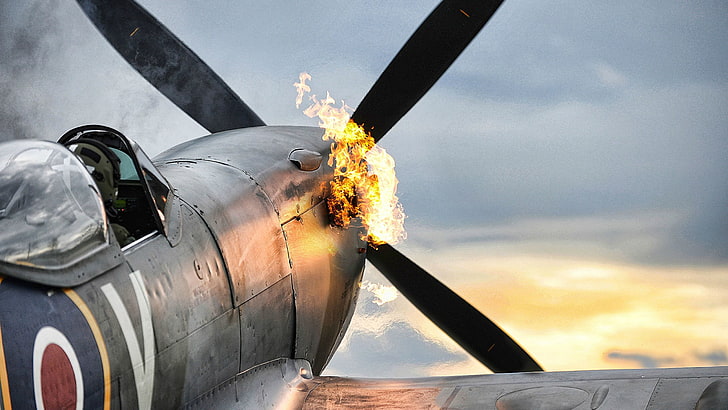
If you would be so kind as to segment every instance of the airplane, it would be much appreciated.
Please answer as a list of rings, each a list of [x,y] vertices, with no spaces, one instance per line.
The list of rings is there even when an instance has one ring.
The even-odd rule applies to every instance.
[[[0,144],[0,250],[0,391],[2,408],[263,408],[373,407],[416,408],[722,408],[727,404],[728,367],[546,373],[519,345],[482,314],[391,246],[368,247],[362,227],[340,228],[331,224],[326,202],[334,169],[325,162],[331,147],[317,127],[266,126],[199,58],[134,1],[119,1],[110,5],[82,0],[78,3],[111,44],[149,81],[212,134],[183,143],[150,160],[138,145],[115,129],[98,125],[81,126],[65,133],[58,142],[16,141]],[[470,353],[498,374],[492,375],[390,380],[355,379],[320,375],[340,341],[351,319],[365,260],[371,261],[399,290]],[[408,41],[355,111],[352,119],[368,127],[377,142],[421,98],[486,23],[501,2],[445,1],[441,3]],[[118,160],[118,195],[109,203],[103,198],[98,179],[76,152],[105,146]],[[126,245],[117,240],[112,224],[124,225],[133,241]]]

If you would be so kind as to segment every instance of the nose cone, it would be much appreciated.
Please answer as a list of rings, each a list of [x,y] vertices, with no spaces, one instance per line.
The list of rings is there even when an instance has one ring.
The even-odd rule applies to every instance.
[[[315,374],[320,374],[341,340],[353,314],[364,266],[366,243],[362,238],[366,236],[366,231],[360,227],[352,227],[345,229],[331,226],[325,201],[283,226],[292,263],[296,308],[296,334],[295,357],[307,359],[311,364]]]
[[[364,265],[366,243],[361,239],[366,234],[361,227],[341,228],[331,226],[326,199],[329,195],[333,171],[327,163],[331,143],[322,139],[323,129],[310,127],[255,127],[215,134],[180,145],[161,154],[155,161],[183,199],[197,205],[218,239],[235,287],[236,303],[241,303],[267,288],[272,283],[290,274],[295,312],[295,335],[291,351],[294,357],[309,360],[315,374],[319,374],[338,345],[352,316]],[[206,172],[196,176],[192,174],[204,168]]]

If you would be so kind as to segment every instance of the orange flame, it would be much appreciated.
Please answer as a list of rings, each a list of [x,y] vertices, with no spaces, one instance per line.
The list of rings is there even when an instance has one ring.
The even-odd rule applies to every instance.
[[[320,121],[319,126],[325,129],[323,139],[332,141],[328,165],[334,167],[334,178],[331,183],[332,192],[328,200],[329,211],[334,225],[348,228],[353,218],[359,218],[368,231],[367,240],[373,245],[388,243],[393,244],[405,239],[404,222],[405,215],[396,195],[398,181],[395,175],[393,158],[383,149],[375,145],[373,138],[359,125],[350,120],[350,108],[342,101],[340,108],[334,107],[335,101],[327,92],[326,99],[318,100],[314,94],[309,97],[312,103],[303,113],[312,118],[318,117]],[[305,83],[312,78],[308,73],[300,73],[299,82],[294,84],[298,92],[296,102],[299,107],[304,95],[312,89]]]

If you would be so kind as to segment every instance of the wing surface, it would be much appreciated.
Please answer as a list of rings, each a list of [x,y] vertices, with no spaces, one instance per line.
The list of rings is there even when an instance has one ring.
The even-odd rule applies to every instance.
[[[187,403],[185,408],[226,409],[271,408],[284,409],[559,409],[612,410],[635,409],[728,409],[728,366],[692,368],[506,373],[466,376],[436,377],[408,379],[369,379],[326,376],[314,377],[309,363],[305,360],[281,358],[253,367]]]
[[[318,377],[309,382],[312,388],[304,398],[303,409],[375,409],[520,409],[667,409],[728,408],[728,367],[708,368],[692,368],[521,373],[507,373],[473,376],[440,377],[417,379],[386,380],[333,377]]]

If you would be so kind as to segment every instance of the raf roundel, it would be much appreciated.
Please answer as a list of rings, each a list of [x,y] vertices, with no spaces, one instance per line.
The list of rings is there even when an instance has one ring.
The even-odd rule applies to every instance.
[[[39,330],[36,336],[33,351],[33,376],[36,407],[40,409],[46,408],[51,409],[57,408],[76,409],[83,409],[84,388],[81,367],[76,353],[68,340],[60,331],[50,326],[45,326]]]
[[[110,372],[106,348],[97,323],[88,308],[78,295],[73,290],[38,292],[37,286],[9,279],[0,280],[0,388],[4,408],[22,408],[24,404],[34,403],[38,409],[66,408],[71,409],[94,408],[108,408],[110,401]],[[39,320],[30,321],[24,320],[30,314]]]

